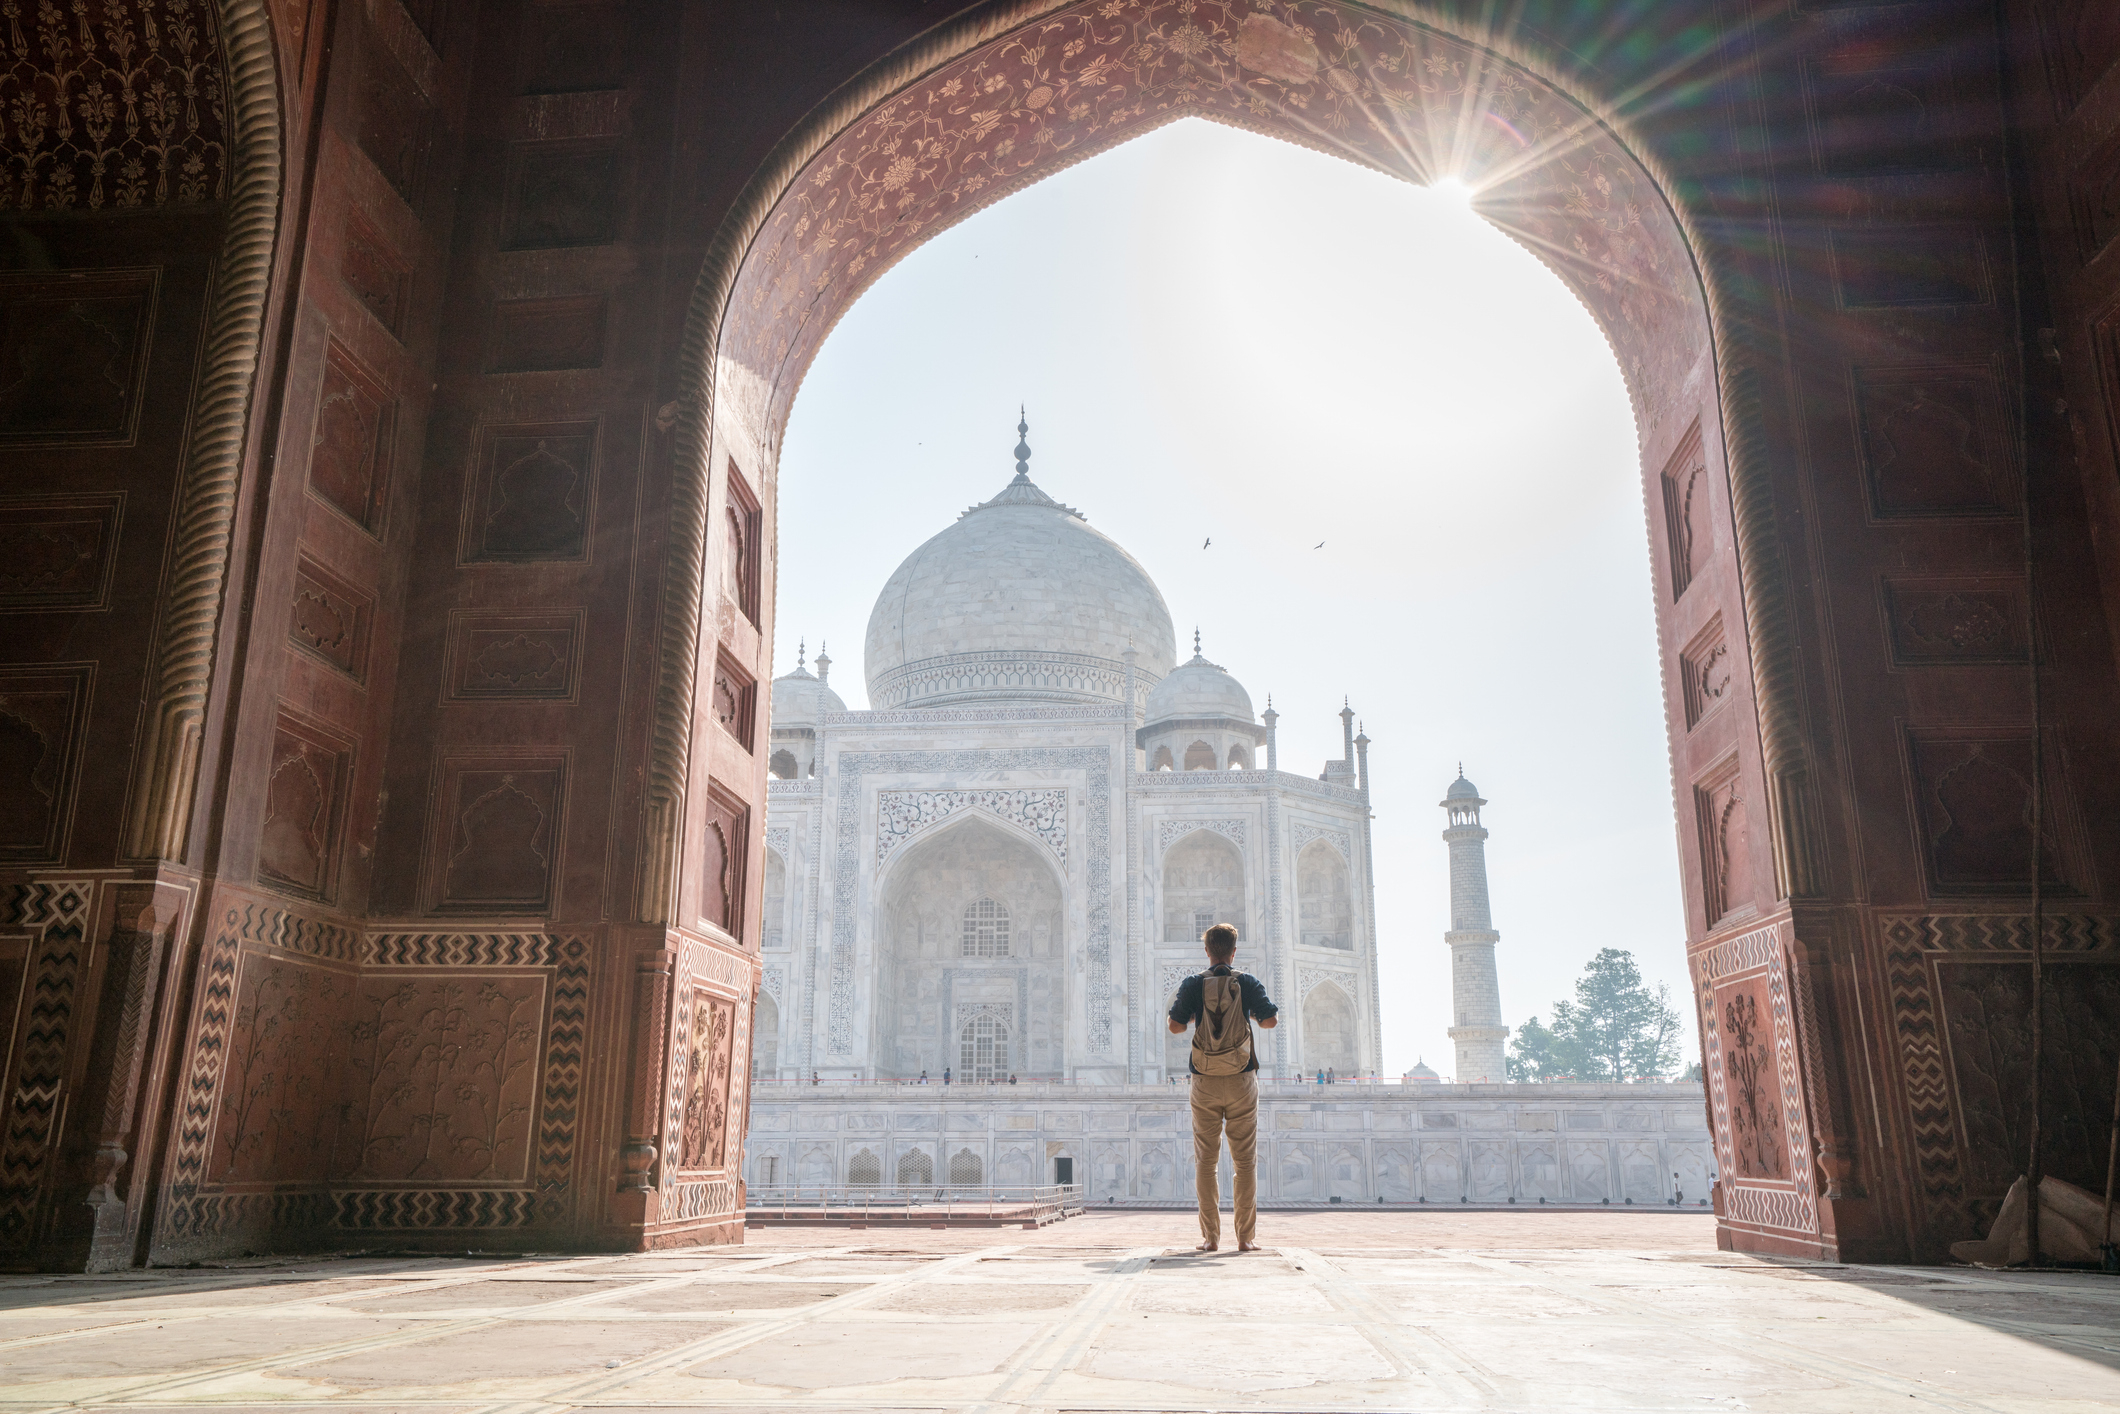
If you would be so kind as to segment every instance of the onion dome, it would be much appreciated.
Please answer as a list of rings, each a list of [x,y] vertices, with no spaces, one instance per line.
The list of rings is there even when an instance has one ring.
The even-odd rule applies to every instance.
[[[965,511],[956,522],[915,550],[891,576],[874,606],[867,630],[865,670],[872,708],[930,707],[992,701],[1123,703],[1127,649],[1137,649],[1136,678],[1152,683],[1169,671],[1175,655],[1174,631],[1165,601],[1148,573],[1121,546],[1088,524],[1081,513],[1052,499],[1028,478],[1027,423],[1019,421],[1016,475],[996,496]]]

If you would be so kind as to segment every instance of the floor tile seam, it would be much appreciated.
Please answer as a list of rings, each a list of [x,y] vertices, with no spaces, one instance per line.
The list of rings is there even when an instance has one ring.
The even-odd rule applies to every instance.
[[[154,1318],[147,1317],[100,1326],[85,1327],[78,1330],[12,1338],[0,1337],[0,1351],[14,1350],[148,1327],[187,1323],[217,1318],[233,1310],[252,1316],[268,1311],[277,1317],[292,1309],[305,1310],[329,1306],[332,1302],[349,1298],[350,1293],[337,1293],[268,1304],[263,1307],[219,1307]],[[430,1285],[442,1287],[491,1278],[475,1275],[434,1282]],[[216,1288],[226,1290],[255,1290],[254,1285]],[[377,1277],[378,1281],[402,1279]],[[4,1326],[5,1317],[0,1317],[0,1326]]]
[[[959,1414],[992,1414],[1003,1409],[1036,1410],[1045,1408],[1036,1397],[1046,1393],[1062,1374],[1078,1366],[1090,1341],[1109,1324],[1114,1309],[1163,1250],[1159,1245],[1130,1248],[1112,1270],[1096,1274],[1095,1290],[1038,1337],[1026,1342],[1004,1366],[998,1383],[984,1399],[965,1406]],[[1038,1376],[1026,1399],[1008,1399],[1009,1389],[1032,1372],[1037,1361],[1048,1351],[1057,1351],[1057,1355]]]
[[[1449,1381],[1467,1387],[1455,1392],[1460,1401],[1473,1407],[1493,1408],[1501,1396],[1495,1373],[1435,1331],[1392,1318],[1390,1311],[1365,1290],[1361,1283],[1312,1249],[1288,1247],[1277,1250],[1291,1257],[1335,1303],[1355,1318],[1354,1326],[1390,1363],[1434,1385]]]
[[[1951,1396],[1874,1366],[1812,1351],[1752,1326],[1722,1326],[1702,1321],[1688,1327],[1724,1353],[1740,1360],[1760,1360],[1762,1347],[1771,1347],[1773,1358],[1793,1370],[1834,1381],[1841,1388],[1852,1393],[1864,1390],[1885,1391],[1972,1414],[2005,1414],[2000,1406]],[[1645,1323],[1668,1327],[1669,1314],[1643,1303],[1603,1297],[1602,1304],[1631,1312]],[[1591,1304],[1600,1304],[1600,1297],[1578,1296]]]
[[[181,1389],[240,1374],[296,1368],[367,1351],[417,1343],[509,1324],[507,1315],[438,1321],[428,1329],[419,1328],[423,1323],[415,1320],[413,1327],[357,1341],[338,1342],[192,1373],[149,1387],[147,1394]],[[621,1293],[598,1292],[523,1309],[557,1312],[582,1307]],[[349,1316],[375,1314],[347,1312]]]
[[[861,1291],[850,1292],[778,1318],[744,1324],[740,1330],[723,1331],[623,1366],[620,1370],[594,1376],[546,1394],[532,1403],[571,1406],[580,1398],[592,1398],[601,1391],[616,1390],[645,1377],[684,1364],[725,1355],[842,1311],[856,1308],[882,1292],[916,1284],[923,1278],[964,1263],[977,1254],[968,1253],[943,1259],[927,1268],[897,1274]],[[520,1414],[521,1400],[475,1407],[465,1414]]]

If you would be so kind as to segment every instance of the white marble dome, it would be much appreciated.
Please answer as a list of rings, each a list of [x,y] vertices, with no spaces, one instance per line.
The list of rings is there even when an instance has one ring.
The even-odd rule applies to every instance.
[[[772,680],[770,722],[774,730],[805,727],[814,728],[820,724],[823,713],[845,711],[845,703],[828,684],[799,665],[795,671]]]
[[[1148,694],[1146,720],[1149,725],[1180,719],[1234,719],[1249,724],[1254,722],[1253,707],[1247,691],[1225,669],[1204,659],[1197,646],[1194,658],[1172,670]]]
[[[975,701],[1123,702],[1126,650],[1136,649],[1137,690],[1171,671],[1176,641],[1168,609],[1152,578],[1122,547],[1034,485],[1021,463],[1029,451],[1020,445],[1018,475],[997,496],[972,508],[910,555],[892,575],[875,604],[867,630],[865,670],[872,708],[936,707]]]

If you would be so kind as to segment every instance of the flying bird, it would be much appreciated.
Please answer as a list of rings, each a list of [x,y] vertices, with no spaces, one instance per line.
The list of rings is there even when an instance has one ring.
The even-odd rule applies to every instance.
[[[1318,542],[1317,546],[1312,547],[1315,549],[1318,548],[1322,548],[1325,542]]]
[[[1203,540],[1203,549],[1208,548],[1211,544],[1211,536]]]

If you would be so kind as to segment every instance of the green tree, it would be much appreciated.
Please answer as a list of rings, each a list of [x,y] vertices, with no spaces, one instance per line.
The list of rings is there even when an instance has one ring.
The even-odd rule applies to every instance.
[[[1575,987],[1575,999],[1555,1002],[1550,1029],[1533,1017],[1519,1030],[1507,1062],[1511,1080],[1547,1080],[1564,1077],[1596,1083],[1665,1076],[1678,1065],[1682,1021],[1665,984],[1646,987],[1633,956],[1625,950],[1606,948],[1591,960]]]
[[[1562,1072],[1555,1054],[1557,1037],[1534,1015],[1517,1028],[1510,1042],[1509,1052],[1505,1058],[1506,1077],[1511,1082],[1530,1083],[1550,1079]]]

